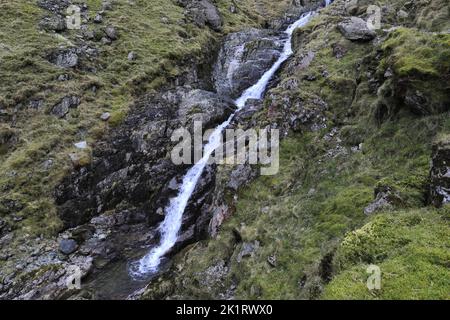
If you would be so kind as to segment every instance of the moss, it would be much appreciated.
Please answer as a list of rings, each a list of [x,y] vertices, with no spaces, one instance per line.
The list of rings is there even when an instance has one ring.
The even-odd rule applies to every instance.
[[[366,45],[345,40],[334,28],[335,17],[331,8],[296,34],[297,48],[295,58],[280,73],[280,84],[266,93],[265,109],[258,114],[258,120],[265,124],[285,126],[284,112],[289,115],[298,107],[302,111],[312,111],[327,117],[326,127],[312,132],[303,126],[300,134],[292,134],[283,140],[280,150],[280,171],[276,176],[261,176],[240,192],[233,216],[222,225],[217,239],[212,239],[177,255],[176,270],[184,270],[173,275],[175,285],[164,297],[217,298],[232,282],[236,287],[233,297],[245,299],[354,298],[442,298],[448,287],[443,277],[448,279],[446,256],[443,249],[447,244],[437,239],[448,236],[448,221],[444,222],[440,211],[425,207],[432,141],[436,136],[449,133],[450,127],[447,113],[419,117],[402,108],[397,99],[388,100],[400,87],[400,78],[415,85],[427,83],[423,79],[438,79],[433,69],[438,70],[439,57],[424,61],[419,72],[405,68],[411,62],[398,52],[405,50],[405,55],[430,57],[428,51],[418,47],[430,45],[437,55],[446,51],[446,44],[441,42],[444,37],[437,35],[428,36],[420,31],[409,31],[390,36],[385,45]],[[365,215],[364,208],[374,200],[374,191],[381,186],[390,186],[401,198],[390,212]],[[217,263],[216,254],[225,248],[227,253],[219,258],[225,260],[228,270],[222,278],[225,287],[206,288],[199,282],[189,282]],[[392,278],[380,292],[369,292],[366,286],[366,266],[371,263],[379,264],[385,277]],[[379,123],[375,122],[371,104],[387,104],[397,111]],[[395,79],[386,82],[378,96],[374,80],[383,85],[386,68],[397,63]],[[237,260],[244,243],[260,244],[249,256]],[[314,58],[307,68],[297,67],[308,51],[314,52]],[[227,245],[222,242],[237,233],[242,243],[231,242]],[[339,45],[345,54],[337,58],[332,48]],[[433,94],[437,91],[423,85],[423,92]],[[437,282],[432,293],[426,286]],[[269,257],[275,257],[275,266],[268,262]],[[436,101],[445,101],[442,96],[436,94]],[[417,282],[408,284],[408,278]]]
[[[23,0],[12,0],[0,3],[0,79],[0,106],[10,118],[14,115],[14,141],[0,144],[0,182],[2,190],[0,200],[16,197],[25,205],[21,214],[25,221],[17,226],[48,234],[55,231],[58,224],[52,216],[39,211],[38,198],[48,205],[52,204],[51,195],[56,184],[72,167],[68,155],[72,150],[74,141],[100,139],[109,128],[117,127],[125,118],[131,104],[135,97],[150,90],[157,90],[190,68],[193,64],[206,60],[217,44],[217,39],[225,33],[247,26],[255,26],[267,19],[280,15],[288,3],[277,5],[265,0],[247,0],[239,2],[238,13],[232,14],[229,10],[232,0],[218,0],[218,6],[224,17],[224,33],[212,32],[208,27],[202,28],[184,20],[184,9],[173,1],[155,0],[150,3],[144,0],[114,2],[113,9],[105,11],[103,24],[88,23],[89,28],[94,31],[94,41],[85,40],[89,46],[99,48],[98,56],[89,58],[80,55],[79,66],[71,69],[61,69],[48,61],[48,57],[54,50],[81,46],[79,30],[67,30],[61,33],[45,32],[38,27],[40,19],[50,13],[38,7],[36,3]],[[72,109],[63,119],[57,119],[48,112],[66,95],[80,96],[82,102],[76,109]],[[110,45],[99,45],[98,40],[104,36],[105,25],[115,26],[119,38]],[[87,0],[88,13],[91,19],[101,10],[102,2],[98,0]],[[107,124],[98,119],[102,112],[111,112],[111,118]],[[39,109],[32,109],[29,105],[31,100],[43,100]],[[5,131],[1,126],[0,140],[11,136],[12,130]],[[137,57],[133,62],[127,59],[129,51],[134,51]],[[83,157],[80,165],[89,165],[89,157]],[[43,165],[49,159],[53,164],[46,170]],[[58,81],[59,76],[68,76],[68,81]],[[48,231],[45,221],[48,217]]]
[[[381,214],[360,229],[348,234],[338,249],[337,254],[338,274],[325,289],[323,298],[328,299],[447,299],[448,295],[450,274],[449,270],[450,262],[449,248],[450,224],[443,218],[450,212],[448,207],[440,210],[430,209],[404,211]],[[366,271],[367,265],[373,263],[379,266],[381,270],[381,289],[375,292],[367,289],[366,282],[369,275]]]
[[[401,77],[413,76],[418,74],[425,77],[430,76],[438,76],[449,72],[450,68],[450,35],[442,34],[427,34],[404,28],[399,28],[390,34],[389,38],[383,43],[382,48],[390,53],[387,63],[392,65],[397,75]]]

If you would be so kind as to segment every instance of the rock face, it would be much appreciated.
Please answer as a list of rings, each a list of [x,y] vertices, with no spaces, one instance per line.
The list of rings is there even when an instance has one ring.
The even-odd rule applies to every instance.
[[[56,14],[54,15],[45,17],[39,22],[40,27],[48,31],[54,31],[58,32],[63,31],[66,29],[66,23],[65,18],[61,16]]]
[[[149,213],[149,220],[153,223],[160,221],[162,217],[154,212],[160,207],[164,207],[165,203],[155,199],[167,199],[167,191],[164,187],[175,176],[184,170],[184,166],[176,166],[166,157],[174,144],[170,140],[171,135],[174,130],[184,126],[191,127],[193,120],[202,120],[205,129],[213,127],[217,123],[227,118],[233,110],[231,102],[219,98],[216,94],[202,90],[192,90],[182,87],[163,93],[148,95],[135,104],[133,113],[129,116],[124,125],[94,151],[92,167],[83,169],[67,178],[57,191],[57,202],[60,206],[60,216],[67,227],[73,227],[86,222],[94,216],[107,210],[113,209],[120,203],[139,208]]]
[[[72,68],[77,66],[79,62],[79,52],[80,50],[76,48],[71,48],[69,49],[65,49],[54,52],[49,55],[49,61],[59,67],[64,68]]]
[[[375,200],[371,203],[363,210],[366,215],[372,214],[379,211],[386,210],[384,211],[392,210],[396,208],[401,207],[403,201],[398,193],[394,191],[391,187],[387,186],[380,186],[375,189]]]
[[[201,121],[205,127],[212,127],[217,124],[233,111],[235,107],[233,101],[221,98],[217,94],[203,90],[198,90],[189,91],[182,99],[178,111],[178,116],[183,124],[191,123],[193,121]]]
[[[339,23],[337,27],[343,36],[348,39],[354,41],[369,41],[375,38],[376,34],[374,31],[369,29],[366,22],[362,19],[358,17],[350,17],[352,18],[342,21],[344,22]]]
[[[432,166],[430,174],[431,181],[430,190],[430,199],[431,203],[437,207],[439,207],[446,203],[450,203],[450,141],[448,135],[447,137],[438,142],[433,145]]]
[[[219,53],[218,60],[213,74],[215,86],[217,91],[220,95],[237,98],[241,92],[255,83],[279,57],[283,48],[283,42],[279,33],[272,31],[252,29],[228,35]]]
[[[75,252],[78,247],[78,246],[75,240],[71,239],[65,239],[61,240],[59,245],[59,249],[63,254],[68,255],[74,252]]]
[[[75,96],[65,96],[59,103],[53,107],[51,113],[59,118],[63,118],[69,111],[72,108],[76,108],[80,103],[80,98]]]
[[[190,19],[196,24],[201,27],[207,25],[216,31],[220,31],[222,28],[223,21],[217,8],[208,0],[176,0],[180,5],[186,8],[185,15]]]

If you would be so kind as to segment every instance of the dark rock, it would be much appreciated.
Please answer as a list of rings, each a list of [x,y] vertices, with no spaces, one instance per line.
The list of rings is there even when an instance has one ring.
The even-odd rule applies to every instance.
[[[280,40],[281,35],[275,32],[264,30],[251,29],[231,34],[227,36],[219,53],[218,59],[213,74],[215,87],[219,95],[236,98],[246,89],[256,83],[261,76],[266,72],[279,57],[283,48],[283,44]]]
[[[105,33],[109,39],[113,40],[113,41],[118,39],[118,37],[117,33],[116,28],[112,26],[109,26],[105,28]]]
[[[354,41],[370,41],[376,37],[376,33],[368,28],[366,21],[360,18],[356,17],[350,17],[352,18],[343,21],[343,22],[339,23],[337,27],[343,36],[348,39]]]
[[[433,144],[432,157],[432,164],[430,174],[430,178],[431,182],[430,187],[430,201],[433,205],[440,208],[443,204],[450,203],[450,140],[448,136],[441,139],[437,142]]]
[[[404,202],[400,195],[389,186],[380,186],[375,189],[375,200],[371,203],[364,209],[364,213],[368,215],[379,211],[383,211],[392,210],[399,207],[403,206]]]
[[[209,128],[220,122],[226,117],[230,115],[235,108],[236,108],[233,101],[228,99],[224,99],[215,93],[203,90],[193,90],[184,95],[181,101],[178,111],[178,116],[182,124],[185,125],[194,121],[202,121],[202,125]]]
[[[54,52],[49,55],[49,61],[59,67],[64,68],[72,68],[77,66],[79,62],[79,58],[78,54],[79,50],[75,48],[71,48],[69,49],[65,49]]]
[[[59,245],[59,249],[63,254],[68,255],[76,251],[78,247],[78,245],[75,240],[71,239],[64,239],[60,241]]]
[[[236,191],[242,186],[249,182],[255,175],[254,171],[253,171],[251,166],[249,165],[239,164],[237,168],[233,170],[230,176],[227,187],[232,189]]]
[[[409,107],[412,112],[418,115],[424,116],[432,114],[433,112],[430,108],[430,104],[427,97],[419,91],[417,90],[412,90],[408,88],[404,96],[404,104],[408,107]]]
[[[80,103],[80,98],[76,96],[65,96],[59,103],[53,107],[51,113],[59,118],[63,118],[69,111],[70,108],[77,108]]]
[[[219,12],[215,5],[208,0],[178,0],[178,3],[186,8],[186,16],[196,24],[201,27],[207,25],[211,27],[214,31],[221,31],[223,22]]]
[[[102,14],[98,13],[97,12],[96,16],[95,16],[93,21],[95,22],[93,23],[102,23],[103,19],[103,18]]]
[[[63,13],[70,4],[70,0],[40,0],[38,1],[37,2],[38,6],[45,10],[50,11],[56,13]]]
[[[29,108],[37,110],[39,110],[43,107],[44,101],[41,99],[36,99],[34,100],[30,100],[29,104]]]
[[[39,25],[42,29],[49,31],[53,31],[60,32],[65,30],[66,28],[66,23],[65,18],[57,14],[53,14],[55,15],[45,17],[40,20]]]

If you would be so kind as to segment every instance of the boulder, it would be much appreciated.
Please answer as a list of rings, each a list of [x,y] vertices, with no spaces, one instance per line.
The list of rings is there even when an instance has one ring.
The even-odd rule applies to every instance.
[[[49,31],[53,31],[60,32],[65,30],[66,28],[66,23],[65,18],[57,14],[56,14],[42,18],[39,24],[40,27],[45,30]]]
[[[391,187],[387,186],[380,186],[375,189],[375,200],[371,203],[364,209],[364,214],[369,215],[379,211],[389,210],[393,210],[395,208],[399,207],[403,204],[403,200],[400,195],[396,192]]]
[[[111,26],[109,26],[105,28],[105,33],[109,39],[113,40],[117,40],[118,38],[117,32],[115,27]]]
[[[68,255],[76,251],[78,247],[78,245],[76,241],[72,239],[62,239],[59,244],[59,249],[63,254]]]
[[[235,108],[233,101],[228,99],[224,99],[215,93],[203,90],[197,89],[187,93],[181,101],[178,111],[178,116],[182,124],[186,125],[194,121],[202,121],[203,128],[209,128],[220,122],[229,115],[230,115]]]
[[[109,112],[106,112],[104,113],[100,116],[100,119],[103,121],[108,121],[110,119],[111,115]]]
[[[212,29],[216,31],[221,31],[223,23],[222,18],[218,10],[215,5],[208,0],[178,0],[178,3],[182,6],[186,8],[185,15],[196,24],[201,27],[208,25]]]
[[[77,66],[79,62],[78,49],[76,48],[68,48],[70,49],[65,49],[59,50],[50,54],[48,58],[49,61],[59,67],[64,68],[73,68]]]
[[[376,37],[375,31],[369,29],[366,22],[362,19],[357,17],[352,17],[338,24],[337,28],[346,39],[354,41],[370,41]]]
[[[63,118],[69,111],[70,108],[76,108],[80,103],[80,98],[76,96],[66,96],[57,104],[53,107],[51,113],[59,118]]]

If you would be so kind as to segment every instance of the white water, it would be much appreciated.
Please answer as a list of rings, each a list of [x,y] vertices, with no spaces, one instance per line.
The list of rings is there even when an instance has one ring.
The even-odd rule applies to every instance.
[[[204,148],[203,158],[192,167],[188,171],[184,177],[178,195],[170,200],[169,204],[165,209],[165,218],[159,227],[161,234],[161,239],[159,245],[150,250],[143,258],[135,262],[131,265],[130,272],[133,277],[140,277],[157,271],[162,257],[175,245],[182,222],[183,213],[211,154],[220,146],[222,132],[229,124],[233,118],[236,112],[242,109],[248,99],[261,99],[270,80],[279,68],[293,53],[291,45],[291,38],[293,31],[297,28],[305,25],[311,18],[315,12],[308,12],[286,30],[287,38],[284,45],[284,48],[279,58],[274,64],[260,79],[256,84],[246,90],[235,102],[237,106],[237,110],[224,122],[215,129]],[[331,1],[327,0],[327,4]]]

